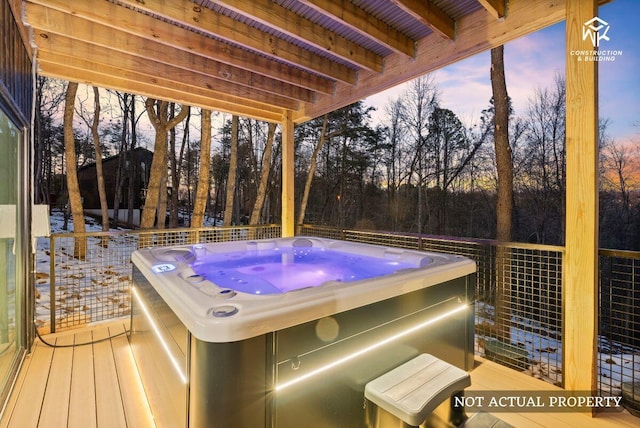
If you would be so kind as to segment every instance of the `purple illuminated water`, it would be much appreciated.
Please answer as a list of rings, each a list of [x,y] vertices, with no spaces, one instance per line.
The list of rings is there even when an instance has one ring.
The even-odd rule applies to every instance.
[[[328,281],[348,282],[386,275],[401,269],[416,268],[413,264],[369,256],[311,247],[286,247],[267,250],[230,252],[204,256],[203,260],[191,266],[194,271],[220,287],[253,294],[277,294],[299,289],[318,286]]]

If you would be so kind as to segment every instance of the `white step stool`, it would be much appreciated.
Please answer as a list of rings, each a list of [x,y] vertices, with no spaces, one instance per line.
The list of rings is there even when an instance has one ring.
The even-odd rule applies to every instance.
[[[422,354],[367,383],[365,387],[365,398],[412,426],[418,426],[424,422],[429,414],[433,412],[442,402],[471,385],[469,373],[428,354]]]

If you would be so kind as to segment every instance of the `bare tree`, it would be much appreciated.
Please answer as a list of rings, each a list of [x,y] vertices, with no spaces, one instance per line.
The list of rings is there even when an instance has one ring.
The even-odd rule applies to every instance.
[[[407,203],[401,200],[400,188],[407,180],[404,156],[410,151],[403,150],[407,132],[406,127],[402,119],[404,115],[404,106],[400,98],[392,101],[385,106],[386,120],[386,141],[383,159],[385,164],[385,172],[387,187],[387,208],[391,223],[391,229],[395,231],[400,229],[401,225],[400,221],[405,217]]]
[[[102,161],[103,157],[101,140],[99,132],[99,128],[101,111],[100,95],[98,87],[93,86],[93,113],[85,112],[81,105],[78,115],[90,129],[92,139],[94,144],[97,186],[101,211],[102,231],[109,231],[109,218],[108,205],[105,186]],[[106,237],[102,240],[102,245],[106,246],[108,241]],[[90,115],[91,120],[88,119]]]
[[[412,140],[411,152],[414,154],[409,167],[410,174],[408,178],[408,183],[415,182],[417,189],[417,204],[415,224],[419,233],[423,232],[424,227],[428,220],[428,202],[426,195],[425,188],[427,181],[429,166],[428,159],[430,155],[427,148],[427,139],[429,123],[429,118],[438,104],[438,92],[433,77],[429,74],[413,80],[406,91],[402,96],[404,106],[402,119]]]
[[[62,81],[37,75],[36,84],[36,105],[34,127],[34,203],[46,203],[55,206],[55,200],[50,200],[50,196],[55,195],[59,192],[55,188],[54,179],[57,167],[54,159],[64,152],[64,145],[59,143],[64,140],[62,127],[55,123],[62,107],[65,94]]]
[[[318,142],[315,147],[311,156],[310,163],[300,206],[297,224],[303,224],[306,213],[306,209],[308,201],[311,186],[315,172],[318,156],[326,140],[326,131],[328,115],[324,114],[322,126],[318,140]]]
[[[85,228],[84,217],[81,197],[78,183],[75,144],[73,124],[75,100],[78,87],[78,83],[74,82],[69,82],[67,88],[65,99],[64,120],[64,134],[65,146],[67,186],[72,215],[73,219],[74,233],[85,233]],[[84,259],[86,255],[86,238],[82,237],[80,238],[76,237],[74,243],[74,257]]]
[[[175,127],[170,130],[170,145],[169,160],[171,172],[171,184],[172,190],[170,204],[170,218],[169,223],[171,228],[178,227],[178,216],[179,194],[180,180],[182,169],[184,153],[189,140],[189,126],[191,114],[189,113],[186,118],[184,126],[184,130],[181,143],[178,157],[176,159],[176,136]],[[175,114],[172,106],[172,116]]]
[[[154,154],[151,169],[147,194],[141,220],[141,229],[149,229],[154,227],[157,212],[158,216],[158,227],[163,228],[166,214],[166,210],[158,212],[162,192],[166,201],[167,154],[167,137],[168,131],[182,121],[187,115],[189,111],[189,106],[183,106],[178,114],[169,120],[168,113],[168,107],[169,103],[165,101],[157,101],[151,98],[147,98],[145,105],[150,121],[155,130]],[[153,109],[157,103],[158,113]],[[164,188],[162,185],[163,181],[165,184]]]
[[[102,231],[109,231],[109,216],[106,192],[102,162],[102,152],[100,138],[98,130],[100,119],[100,113],[101,109],[100,100],[100,96],[98,88],[94,86],[93,88],[94,98],[94,112],[93,121],[91,125],[91,132],[94,143],[96,155],[96,169],[98,190],[100,202],[102,219]],[[106,245],[106,241],[103,241],[103,245]]]
[[[237,178],[238,154],[238,133],[239,117],[234,115],[232,118],[231,145],[229,171],[227,180],[226,193],[226,199],[223,223],[224,226],[230,226],[232,223],[234,208],[233,210],[235,195]]]
[[[561,243],[564,229],[565,149],[565,82],[563,77],[556,75],[554,87],[550,88],[538,88],[530,98],[524,120],[526,124],[523,144],[519,147],[514,156],[520,169],[515,185],[520,195],[520,205],[527,214],[528,240],[543,243]]]
[[[130,111],[133,109],[135,97],[127,93],[115,92],[123,115],[122,127],[120,130],[120,135],[118,153],[119,151],[118,163],[116,171],[116,176],[114,194],[114,201],[113,205],[114,209],[113,217],[113,221],[116,226],[119,222],[119,214],[124,184],[127,176],[131,172],[127,167],[127,159],[131,154],[133,148],[133,144],[129,148],[128,141],[128,134],[129,130],[128,125],[130,117]],[[132,122],[132,130],[134,126]],[[134,163],[128,162],[132,165]]]
[[[497,185],[496,238],[500,243],[509,242],[511,238],[513,199],[513,169],[511,149],[509,141],[509,101],[506,84],[504,66],[503,46],[491,49],[491,79],[495,112],[494,117],[494,138],[498,181]],[[497,286],[495,309],[495,323],[499,337],[505,341],[510,341],[511,311],[510,295],[511,297],[510,278],[506,271],[509,265],[506,261],[507,254],[505,248],[499,245],[496,256]]]
[[[259,223],[261,214],[267,191],[267,187],[269,180],[271,161],[273,150],[273,143],[275,138],[276,124],[274,123],[269,123],[266,143],[262,158],[262,167],[260,180],[256,199],[249,222],[250,225],[256,225]]]
[[[633,227],[638,221],[637,217],[634,213],[633,202],[633,195],[637,193],[640,188],[640,146],[635,147],[629,143],[623,144],[617,142],[603,132],[599,135],[604,138],[603,147],[601,151],[601,170],[603,200],[609,201],[601,210],[602,225],[600,230],[607,230],[607,236],[602,238],[608,246],[620,249],[633,248],[633,242],[634,238]]]
[[[202,227],[204,223],[204,217],[207,200],[209,193],[209,188],[210,180],[209,180],[211,161],[211,111],[203,108],[201,120],[201,135],[200,152],[199,173],[196,191],[193,213],[191,220],[191,228],[197,228]]]

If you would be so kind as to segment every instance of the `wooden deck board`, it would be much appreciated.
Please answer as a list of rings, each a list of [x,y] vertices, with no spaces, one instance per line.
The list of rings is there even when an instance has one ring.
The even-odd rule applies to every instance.
[[[19,371],[14,385],[12,391],[7,400],[6,406],[1,418],[0,419],[0,428],[8,428],[12,416],[16,407],[18,399],[20,395],[19,392],[25,381],[26,380],[30,365],[33,360],[32,355],[27,355],[24,359]]]
[[[633,416],[626,411],[615,411],[599,413],[594,417],[582,412],[517,413],[513,412],[505,412],[495,413],[496,417],[516,427],[547,427],[612,428],[635,427],[640,426],[640,419]],[[476,367],[471,371],[472,385],[466,391],[561,391],[561,389],[548,383],[489,361],[476,357]]]
[[[96,407],[97,423],[99,427],[126,427],[126,421],[120,388],[119,380],[117,374],[111,343],[111,341],[103,341],[93,344],[95,371]],[[107,327],[103,327],[94,331],[94,342],[109,337],[109,331]]]
[[[93,428],[97,427],[96,413],[93,350],[93,345],[81,345],[92,341],[93,336],[91,331],[83,331],[74,335],[74,342],[80,346],[74,347],[73,366],[71,377],[71,385],[69,409],[69,427],[79,427]]]
[[[73,335],[59,337],[55,341],[55,345],[63,347],[53,349],[53,355],[49,372],[49,378],[47,383],[40,414],[40,421],[39,426],[47,425],[53,427],[62,427],[67,426],[70,391],[71,389],[71,375],[73,364],[73,348],[64,346],[72,345],[74,340]]]
[[[9,422],[7,426],[14,427],[29,428],[38,426],[41,408],[34,407],[34,403],[43,403],[44,396],[48,379],[51,363],[53,356],[53,349],[38,342],[35,347],[26,377],[18,392],[19,396]]]

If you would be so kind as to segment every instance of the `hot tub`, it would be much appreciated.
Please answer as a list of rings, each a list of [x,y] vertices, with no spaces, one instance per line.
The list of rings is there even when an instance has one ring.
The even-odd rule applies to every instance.
[[[373,426],[375,417],[363,405],[363,386],[370,380],[425,351],[467,370],[473,365],[473,296],[475,262],[462,257],[309,237],[289,238],[140,249],[133,253],[132,349],[158,426],[221,427],[344,427]]]

